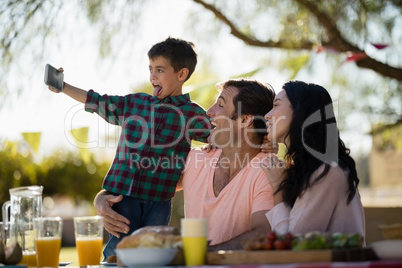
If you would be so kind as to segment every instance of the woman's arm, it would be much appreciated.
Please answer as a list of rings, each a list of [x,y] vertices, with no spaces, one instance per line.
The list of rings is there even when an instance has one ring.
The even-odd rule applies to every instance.
[[[290,232],[295,233],[306,233],[312,231],[326,232],[332,220],[335,208],[339,202],[346,202],[347,194],[347,180],[346,175],[340,167],[331,167],[329,171],[320,181],[313,183],[318,176],[322,172],[324,165],[314,172],[310,179],[311,183],[308,189],[302,195],[298,197],[292,208],[283,203],[275,206],[271,211],[267,213],[267,217],[271,225],[273,230],[277,230],[282,233]]]
[[[293,233],[304,233],[314,231],[326,232],[334,216],[334,212],[339,203],[344,202],[346,205],[347,195],[347,188],[348,186],[346,174],[340,167],[331,167],[326,175],[317,182],[314,183],[315,179],[321,174],[325,166],[323,165],[313,173],[310,179],[310,187],[304,192],[302,196],[297,199],[290,214],[290,220],[289,227]]]
[[[228,241],[208,247],[208,250],[212,251],[213,250],[218,250],[222,249],[229,250],[243,249],[246,242],[256,237],[260,237],[261,235],[268,234],[271,230],[270,226],[265,216],[268,210],[263,210],[252,213],[251,220],[250,222],[251,226],[250,230],[239,235],[235,237]]]

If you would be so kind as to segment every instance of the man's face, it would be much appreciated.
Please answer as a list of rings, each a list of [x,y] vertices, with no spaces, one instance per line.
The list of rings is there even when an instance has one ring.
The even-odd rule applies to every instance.
[[[157,57],[149,60],[150,81],[153,87],[153,95],[159,98],[159,99],[163,99],[170,96],[177,96],[182,94],[181,86],[183,82],[180,79],[180,72],[174,72],[174,68],[166,58],[162,56]]]
[[[233,98],[238,94],[238,89],[234,87],[229,87],[222,90],[215,103],[208,109],[207,113],[211,120],[211,124],[216,127],[212,129],[210,133],[209,142],[219,148],[223,148],[227,146],[233,146],[236,141],[239,134],[239,125],[241,120],[240,118],[232,119],[235,109],[233,102]]]

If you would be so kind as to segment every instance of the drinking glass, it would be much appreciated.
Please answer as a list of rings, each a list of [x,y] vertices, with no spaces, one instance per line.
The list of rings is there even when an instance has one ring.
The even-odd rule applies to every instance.
[[[208,226],[208,220],[204,218],[181,218],[181,232],[182,236],[183,246],[185,261],[186,265],[192,266],[201,265],[205,264],[207,248]]]
[[[74,217],[74,224],[75,238],[78,255],[79,263],[80,266],[95,265],[99,265],[101,257],[103,240],[103,217],[99,216],[85,216],[83,217]]]
[[[35,239],[36,257],[37,267],[59,267],[59,258],[61,246],[62,232],[63,221],[61,217],[44,217],[42,218],[34,218],[34,227]]]

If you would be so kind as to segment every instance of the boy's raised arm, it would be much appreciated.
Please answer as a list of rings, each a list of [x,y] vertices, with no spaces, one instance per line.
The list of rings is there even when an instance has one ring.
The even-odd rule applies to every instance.
[[[63,93],[64,93],[74,99],[82,103],[85,103],[87,98],[87,91],[73,86],[67,83],[64,83]]]
[[[80,102],[85,104],[87,97],[87,91],[73,86],[65,82],[64,83],[62,92],[74,99]],[[61,91],[58,91],[55,89],[51,87],[47,87],[53,92],[58,93]],[[59,68],[58,71],[63,72],[64,72],[63,68]]]

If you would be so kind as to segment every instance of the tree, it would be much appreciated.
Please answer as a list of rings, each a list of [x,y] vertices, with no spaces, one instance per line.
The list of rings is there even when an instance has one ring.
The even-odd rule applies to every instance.
[[[349,67],[332,73],[330,81],[343,95],[348,96],[344,106],[369,115],[373,122],[383,121],[390,123],[398,121],[402,116],[402,87],[401,46],[397,44],[401,41],[401,24],[402,0],[381,1],[373,0],[350,0],[330,1],[298,0],[258,0],[246,1],[242,0],[224,1],[187,0],[194,3],[189,16],[189,29],[199,32],[200,40],[207,39],[211,25],[215,35],[224,32],[229,28],[231,35],[250,46],[272,50],[280,50],[287,57],[279,67],[293,70],[288,78],[294,78],[301,69],[317,71],[311,58],[312,53],[324,52],[327,56],[327,63],[332,66],[339,66],[346,62],[357,66],[351,73]],[[29,42],[33,43],[39,58],[42,54],[49,38],[54,38],[54,27],[62,8],[68,5],[65,1],[28,0],[24,1],[7,0],[0,3],[0,17],[3,27],[0,31],[0,51],[2,58],[0,69],[0,83],[6,82],[10,64]],[[149,7],[157,8],[158,1],[130,0],[115,1],[101,0],[75,1],[99,34],[100,56],[106,56],[113,53],[113,40],[119,35],[125,38],[134,38],[128,33],[136,31],[141,23],[141,17]],[[373,97],[385,104],[380,107],[369,98]],[[0,94],[7,96],[7,90],[2,89]],[[364,100],[363,104],[355,103],[355,99]],[[207,14],[213,14],[216,20],[211,19]],[[259,64],[267,65],[263,58]],[[373,70],[374,75],[365,70]],[[358,74],[352,78],[350,73]],[[366,79],[367,75],[375,78]]]
[[[230,34],[250,46],[269,49],[278,49],[289,52],[281,67],[285,67],[294,71],[290,78],[294,78],[301,68],[310,69],[315,75],[323,70],[316,70],[314,60],[309,60],[313,54],[326,53],[328,66],[333,69],[331,82],[332,94],[336,96],[338,100],[342,98],[340,117],[348,117],[351,111],[367,118],[373,125],[379,122],[394,123],[402,120],[402,48],[399,44],[402,37],[401,26],[402,1],[398,0],[382,1],[371,0],[361,1],[351,1],[345,0],[335,1],[293,0],[282,1],[270,0],[240,1],[217,1],[192,0],[214,15],[222,28],[229,28]],[[338,66],[345,66],[345,63],[354,64],[357,68],[345,67],[339,70]],[[355,128],[354,123],[346,122],[344,128]],[[365,70],[372,70],[376,75]]]
[[[230,28],[230,33],[237,38],[252,46],[267,48],[276,48],[292,50],[310,50],[326,48],[330,48],[340,52],[348,53],[357,58],[356,63],[358,67],[370,69],[386,77],[393,78],[402,82],[402,67],[394,67],[391,63],[379,61],[365,52],[365,47],[372,37],[370,23],[383,22],[379,30],[385,30],[390,36],[383,35],[384,44],[373,44],[379,49],[390,44],[393,32],[402,25],[396,25],[396,20],[401,14],[402,3],[400,0],[388,1],[322,1],[306,0],[280,1],[256,1],[246,16],[242,16],[244,9],[237,13],[232,9],[240,6],[227,1],[216,1],[216,5],[208,3],[202,0],[193,0],[214,14],[217,19]],[[261,16],[270,16],[270,9],[280,11],[285,9],[285,14],[281,13],[280,22],[284,26],[277,36],[270,34],[272,28],[268,27],[262,38],[252,31],[260,30],[260,27],[253,27],[253,22],[257,24]],[[386,9],[391,9],[395,14],[391,14]],[[257,14],[254,18],[249,14]],[[220,10],[225,10],[226,15]],[[219,3],[220,8],[216,7]]]
[[[402,0],[352,0],[324,1],[310,0],[170,0],[173,9],[184,3],[191,4],[186,24],[182,27],[197,34],[196,44],[206,43],[211,49],[211,56],[218,36],[231,36],[258,50],[261,56],[250,69],[259,70],[272,64],[290,79],[297,78],[304,79],[307,75],[325,77],[324,85],[337,100],[343,98],[338,110],[341,116],[345,117],[359,112],[373,123],[393,124],[402,120],[402,34],[401,30]],[[1,108],[10,92],[20,87],[20,91],[27,90],[16,81],[11,81],[10,72],[28,74],[19,70],[43,59],[48,47],[63,42],[65,24],[86,19],[91,23],[91,30],[98,38],[100,58],[113,56],[120,52],[116,43],[133,43],[142,26],[142,18],[156,9],[163,0],[78,0],[74,1],[52,0],[2,0],[0,4],[0,88]],[[4,176],[15,180],[0,182],[4,189],[26,184],[45,183],[49,185],[53,178],[63,178],[62,189],[48,188],[51,192],[72,193],[73,189],[88,173],[87,167],[76,165],[79,159],[71,155],[65,156],[67,163],[59,163],[57,154],[51,159],[44,160],[44,166],[52,169],[40,167],[27,157],[16,154],[15,146],[9,145],[1,147]],[[198,90],[192,91],[192,97],[206,108],[212,103],[210,92],[216,93],[213,88],[214,76],[210,81],[211,74],[202,73],[201,79],[192,78]],[[84,190],[77,195],[77,199],[83,198],[93,184],[99,185],[106,168],[96,166],[96,173],[79,188]],[[346,122],[344,128],[367,132],[359,120],[339,120]],[[73,32],[83,42],[90,42],[82,32],[80,23]],[[154,28],[164,23],[164,18],[156,18]],[[275,62],[269,57],[274,54],[279,56]],[[318,63],[324,57],[325,64]],[[91,192],[90,200],[95,192]],[[4,156],[11,153],[12,157]]]

